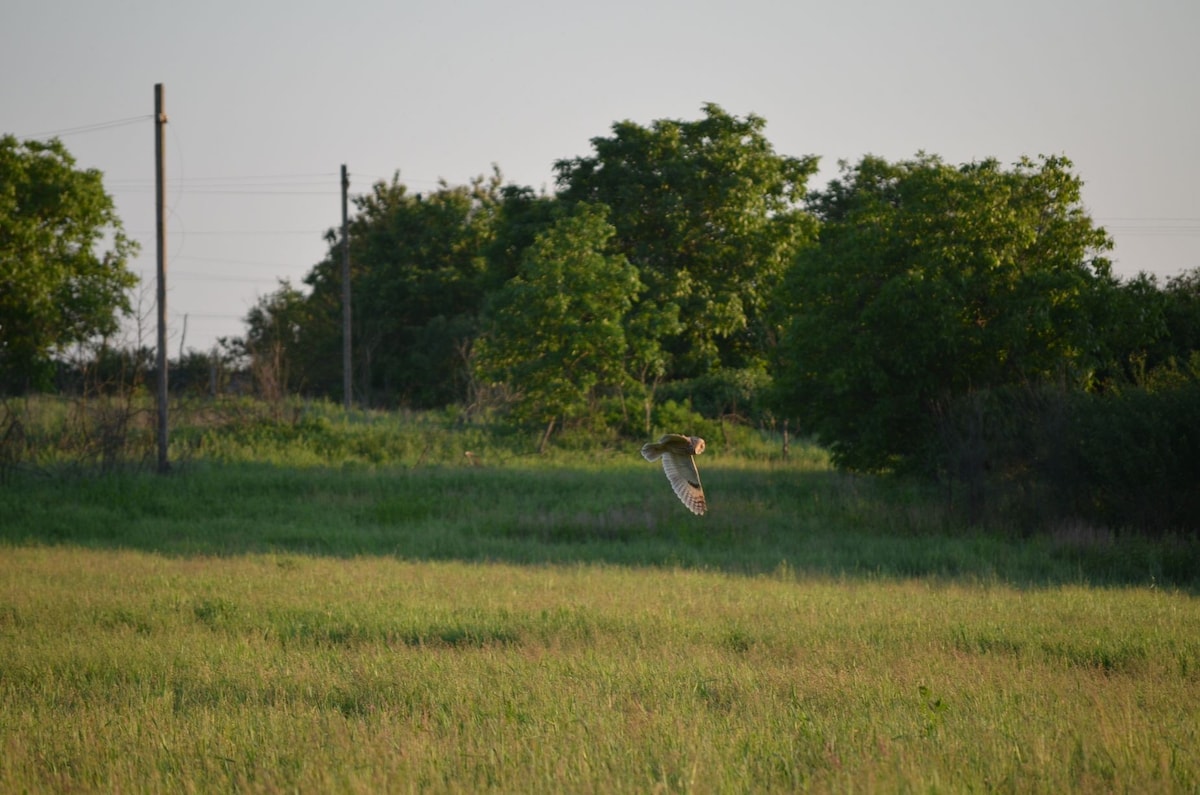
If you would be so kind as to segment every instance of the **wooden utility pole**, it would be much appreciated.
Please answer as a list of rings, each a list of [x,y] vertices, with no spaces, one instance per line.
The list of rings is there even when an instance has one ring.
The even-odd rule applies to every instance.
[[[167,120],[164,108],[164,95],[163,84],[155,84],[155,130],[157,271],[157,419],[158,472],[163,473],[169,472],[168,449],[168,383],[166,281],[167,262],[166,252],[165,175],[165,127]]]
[[[348,196],[349,180],[347,167],[344,163],[341,167],[342,249],[342,267],[341,272],[342,282],[343,332],[343,374],[344,408],[348,411],[352,406],[352,360],[351,331],[351,293],[348,225]]]

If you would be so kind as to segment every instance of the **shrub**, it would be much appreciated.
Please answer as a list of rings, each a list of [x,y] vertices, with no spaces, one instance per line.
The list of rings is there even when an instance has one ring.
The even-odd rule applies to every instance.
[[[971,523],[998,519],[1019,524],[1071,521],[1148,532],[1200,530],[1200,377],[1176,373],[1176,377],[1158,377],[1139,386],[1092,393],[1049,387],[1013,387],[973,392],[941,408],[938,414],[938,436],[932,441],[926,459],[954,493],[956,485]]]
[[[1087,518],[1113,526],[1158,530],[1183,529],[1195,534],[1200,528],[1200,378],[1194,377],[1159,388],[1144,386],[1103,395],[1079,395],[1072,402],[1069,427],[1070,465],[1058,474],[1066,479],[1058,484],[1062,491],[1072,495],[1075,509]]]
[[[705,375],[690,379],[671,382],[659,388],[658,396],[665,401],[688,402],[701,415],[714,418],[729,417],[754,422],[762,418],[765,413],[764,401],[772,385],[772,378],[761,368],[723,368]]]
[[[690,401],[679,402],[669,399],[653,407],[652,412],[653,437],[663,433],[679,433],[690,436],[698,436],[704,438],[716,437],[718,431],[717,423],[706,419],[698,412],[693,409]]]

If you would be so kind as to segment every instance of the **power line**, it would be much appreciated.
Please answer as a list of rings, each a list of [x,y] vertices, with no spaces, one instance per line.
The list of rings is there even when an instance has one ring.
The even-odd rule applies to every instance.
[[[231,189],[328,187],[327,179],[318,179],[304,173],[294,175],[271,175],[239,177],[187,177],[174,180],[175,184],[194,189]],[[110,185],[129,188],[153,185],[153,180],[141,177],[108,179]]]
[[[1105,227],[1109,231],[1123,237],[1191,237],[1200,236],[1200,226],[1194,227],[1163,227],[1153,228],[1135,227],[1131,228],[1125,227]]]
[[[285,173],[246,175],[211,176],[203,177],[189,177],[188,182],[209,182],[274,181],[301,179],[312,181],[331,179],[339,175],[335,172],[295,172],[291,173]]]
[[[153,114],[142,115],[71,127],[30,133],[17,137],[26,138],[61,137],[103,131],[142,122],[154,118]]]
[[[268,284],[274,284],[277,280],[273,278],[259,278],[217,275],[201,272],[173,270],[171,275],[186,281],[199,281],[229,283]]]
[[[336,195],[336,191],[330,190],[272,190],[256,188],[237,188],[193,187],[181,186],[177,192],[184,195],[207,195],[274,196],[317,196],[328,197],[332,195]]]
[[[253,236],[273,236],[277,235],[281,236],[292,235],[317,235],[322,236],[326,233],[327,229],[320,230],[223,230],[201,231],[189,231],[188,235],[231,235],[238,236],[242,235]]]
[[[1117,222],[1157,222],[1166,223],[1171,222],[1194,223],[1200,223],[1200,217],[1166,217],[1144,216],[1128,216],[1126,217],[1111,217],[1097,218],[1096,220],[1102,222],[1110,221]]]
[[[1104,227],[1107,231],[1122,237],[1191,237],[1200,236],[1200,218],[1192,217],[1130,217],[1098,219]]]
[[[212,320],[243,320],[245,315],[238,315],[217,313],[197,312],[193,312],[185,310],[171,310],[172,317],[179,318],[185,316],[193,319]]]
[[[204,230],[200,231],[188,230],[188,236],[195,236],[200,235],[207,236],[218,235],[241,236],[270,236],[277,235],[281,236],[294,235],[313,235],[324,236],[328,229],[320,230]],[[127,234],[135,236],[152,234],[145,230],[127,230]]]
[[[199,262],[245,266],[281,268],[293,268],[302,263],[267,262],[267,261],[235,259],[220,258],[189,255],[177,255],[174,259],[181,260],[187,260]]]
[[[311,187],[328,186],[331,180],[339,176],[335,173],[315,172],[283,173],[265,174],[209,176],[172,180],[177,185],[182,184],[199,188],[210,188],[214,187],[229,188],[286,187]],[[151,179],[132,177],[130,178],[113,178],[108,180],[109,184],[131,187],[137,187],[153,184]],[[437,186],[443,184],[444,180],[422,179],[406,179],[401,180],[400,184],[408,186],[414,184]],[[359,174],[355,176],[371,181],[371,185],[381,182],[390,184],[390,178]],[[451,188],[453,184],[447,183]]]
[[[191,185],[189,181],[182,182],[178,181],[173,186],[175,195],[242,195],[251,196],[260,195],[283,196],[319,196],[326,197],[336,194],[336,190],[326,187],[321,187],[319,183],[225,184]],[[118,183],[111,180],[107,185],[115,191],[128,192],[148,192],[154,189],[154,185],[147,181]]]

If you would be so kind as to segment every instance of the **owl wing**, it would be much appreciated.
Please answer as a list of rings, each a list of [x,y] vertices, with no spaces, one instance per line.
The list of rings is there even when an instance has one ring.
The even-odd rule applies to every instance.
[[[662,462],[665,473],[674,491],[684,505],[696,515],[703,515],[706,510],[706,501],[693,455],[677,453],[667,449],[662,452]]]
[[[678,454],[691,454],[691,440],[686,436],[678,434],[668,434],[661,437],[658,442],[645,444],[641,450],[642,455],[649,461],[653,462],[670,451]]]

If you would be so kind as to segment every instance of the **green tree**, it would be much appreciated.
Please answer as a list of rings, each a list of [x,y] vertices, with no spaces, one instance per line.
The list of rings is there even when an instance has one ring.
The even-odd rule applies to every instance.
[[[374,387],[393,401],[422,406],[444,405],[458,399],[464,392],[466,363],[461,352],[477,331],[477,319],[482,306],[487,263],[482,253],[490,236],[500,179],[497,173],[489,180],[479,178],[469,185],[451,187],[444,183],[428,194],[408,194],[402,185],[376,186],[376,191],[358,201],[358,216],[351,232],[352,258],[363,266],[356,288],[358,311],[362,312],[362,352]]]
[[[560,203],[555,197],[536,193],[529,187],[508,184],[499,189],[499,199],[492,225],[492,233],[484,251],[488,264],[483,290],[488,294],[496,292],[518,272],[524,253],[537,237],[554,223],[561,211]]]
[[[246,315],[247,336],[231,341],[234,356],[247,362],[259,390],[266,398],[277,400],[286,395],[303,391],[304,371],[296,363],[303,355],[303,332],[310,324],[310,306],[305,295],[286,280],[281,280],[277,290],[259,299]]]
[[[1092,295],[1094,325],[1098,331],[1090,340],[1090,351],[1096,364],[1084,386],[1091,391],[1104,390],[1142,381],[1148,369],[1156,367],[1170,357],[1161,353],[1172,350],[1167,320],[1168,294],[1161,290],[1154,276],[1141,273],[1131,279],[1099,283]]]
[[[1162,360],[1168,361],[1172,358],[1179,362],[1186,362],[1200,351],[1200,266],[1169,278],[1164,290],[1165,299],[1164,312],[1166,329],[1167,349],[1159,354]]]
[[[488,330],[478,342],[477,367],[483,380],[506,384],[516,397],[512,410],[515,420],[545,426],[543,445],[557,422],[572,423],[594,414],[598,399],[605,390],[618,391],[627,379],[625,320],[643,287],[636,272],[623,255],[608,253],[614,233],[604,206],[580,204],[536,237],[524,255],[519,271],[493,298]]]
[[[99,170],[77,168],[74,159],[59,140],[20,142],[12,135],[0,137],[0,391],[17,391],[48,386],[54,356],[72,345],[116,333],[121,315],[131,312],[129,293],[138,278],[126,268],[129,258],[136,252],[137,244],[126,237],[110,196],[105,192]]]
[[[752,115],[740,119],[709,103],[697,121],[657,120],[647,128],[629,121],[613,124],[612,136],[591,139],[595,155],[556,162],[560,200],[606,204],[611,210],[610,220],[616,230],[615,248],[634,264],[647,288],[647,298],[657,309],[678,312],[679,323],[644,329],[662,335],[663,350],[670,356],[668,378],[698,376],[720,367],[743,368],[759,363],[775,340],[767,306],[775,289],[798,250],[813,239],[816,224],[801,207],[807,179],[817,170],[816,157],[795,158],[778,155],[764,135],[765,119]]]
[[[868,156],[813,196],[811,205],[823,223],[817,246],[801,252],[780,297],[791,317],[777,367],[781,407],[813,429],[841,466],[869,470],[928,466],[938,435],[939,414],[972,394],[997,387],[1050,382],[1085,384],[1105,355],[1096,309],[1115,284],[1103,254],[1112,244],[1103,229],[1095,226],[1080,201],[1081,184],[1066,157],[1023,159],[1008,170],[992,159],[955,167],[923,153],[913,160],[895,163]]]
[[[429,194],[413,193],[398,179],[376,183],[370,192],[354,199],[357,211],[349,227],[352,291],[353,349],[356,392],[371,403],[401,403],[422,407],[445,405],[464,397],[469,376],[468,357],[486,294],[504,281],[492,274],[487,256],[502,199],[499,172],[488,178],[478,177],[470,185],[453,186],[443,183]],[[327,236],[330,254],[304,278],[311,287],[312,328],[302,334],[307,355],[302,365],[312,387],[331,394],[340,392],[342,236],[332,230]]]

